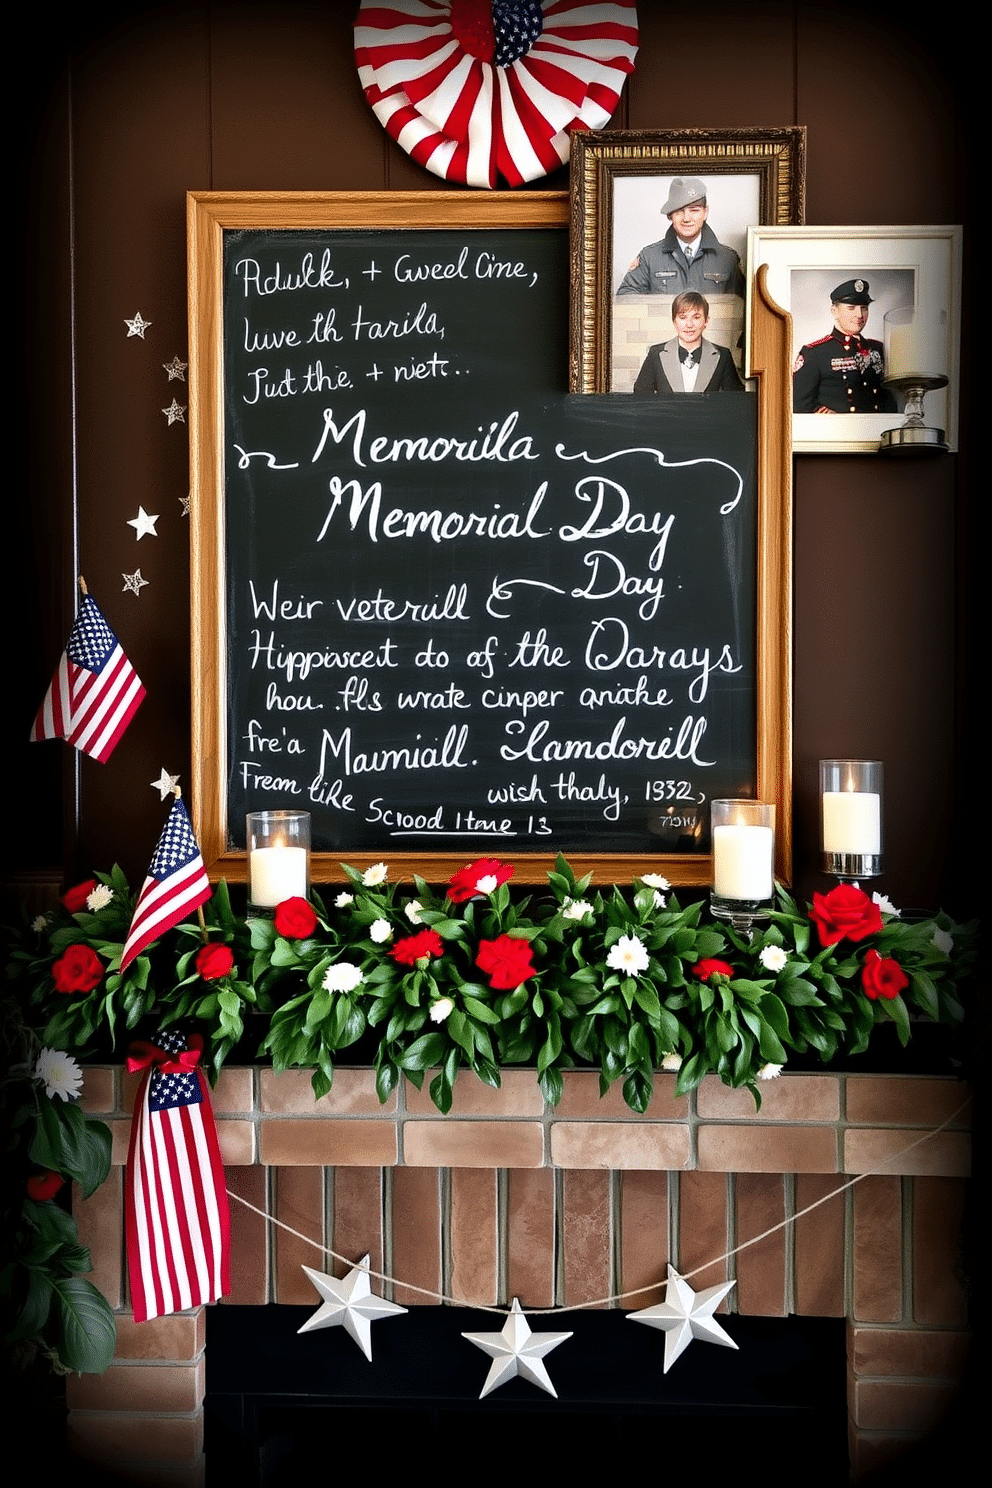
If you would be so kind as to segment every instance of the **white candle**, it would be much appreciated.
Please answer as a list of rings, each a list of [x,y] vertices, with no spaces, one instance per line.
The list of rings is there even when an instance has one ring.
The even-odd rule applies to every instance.
[[[733,900],[762,900],[771,898],[773,886],[773,829],[766,826],[722,825],[713,828],[714,891],[718,897]]]
[[[889,333],[886,357],[886,374],[891,377],[947,375],[947,355],[942,341],[944,329],[919,315],[915,315],[904,324],[893,323],[886,317],[886,328]]]
[[[847,790],[823,792],[822,799],[823,846],[825,852],[853,854],[880,854],[880,797],[878,793]]]
[[[251,904],[260,907],[273,907],[291,897],[306,897],[307,852],[304,848],[278,845],[254,850],[249,855],[249,866],[251,886]]]

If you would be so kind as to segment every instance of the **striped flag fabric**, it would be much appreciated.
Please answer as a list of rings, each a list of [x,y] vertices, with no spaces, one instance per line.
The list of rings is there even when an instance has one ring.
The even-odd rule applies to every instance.
[[[149,943],[163,934],[209,898],[212,891],[186,809],[181,799],[176,796],[151,862],[148,873],[138,897],[121,960],[120,971],[124,971],[130,963]]]
[[[126,1205],[126,1238],[132,1307],[135,1321],[144,1321],[212,1302],[229,1293],[230,1217],[223,1170],[206,1080],[199,1066],[201,1040],[195,1035],[187,1049],[187,1034],[172,1028],[158,1032],[153,1043],[136,1043],[128,1060],[128,1071],[147,1070],[135,1100],[127,1166]]]
[[[625,78],[633,70],[638,44],[636,5],[629,0],[593,4],[575,0],[395,0],[391,3],[362,0],[355,26],[355,54],[360,80],[374,112],[391,137],[420,165],[442,178],[492,190],[500,175],[513,187],[547,174],[568,160],[571,131],[603,128],[616,108]]]
[[[92,597],[84,595],[66,647],[33,726],[29,740],[63,739],[101,762],[107,762],[145,695],[145,688]]]

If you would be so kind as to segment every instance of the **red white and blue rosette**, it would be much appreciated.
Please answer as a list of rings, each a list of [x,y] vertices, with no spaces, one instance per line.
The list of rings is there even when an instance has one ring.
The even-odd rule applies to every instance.
[[[577,0],[395,0],[393,4],[362,0],[355,28],[355,52],[360,80],[377,118],[393,139],[420,165],[446,180],[494,189],[499,175],[512,187],[541,177],[568,161],[570,131],[603,128],[615,110],[625,77],[632,71],[639,41],[635,3],[583,3]]]

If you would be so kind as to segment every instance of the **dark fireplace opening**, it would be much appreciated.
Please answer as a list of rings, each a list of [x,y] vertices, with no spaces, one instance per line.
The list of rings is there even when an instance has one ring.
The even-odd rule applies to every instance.
[[[841,1319],[718,1317],[738,1350],[694,1340],[665,1375],[663,1332],[627,1321],[624,1313],[613,1310],[528,1316],[533,1333],[571,1331],[573,1335],[543,1359],[558,1398],[517,1377],[479,1400],[491,1360],[461,1333],[501,1331],[503,1317],[475,1309],[422,1307],[372,1325],[373,1362],[369,1363],[342,1327],[296,1334],[316,1308],[282,1306],[211,1308],[209,1312],[205,1438],[208,1484],[220,1470],[241,1484],[278,1488],[343,1468],[352,1443],[362,1468],[381,1474],[417,1461],[444,1472],[484,1469],[485,1476],[607,1471],[639,1474],[646,1466],[696,1482],[729,1473],[738,1484],[767,1482],[769,1475],[800,1463],[804,1488],[834,1488],[848,1479],[845,1322]],[[539,1441],[543,1456],[529,1462],[518,1455]]]

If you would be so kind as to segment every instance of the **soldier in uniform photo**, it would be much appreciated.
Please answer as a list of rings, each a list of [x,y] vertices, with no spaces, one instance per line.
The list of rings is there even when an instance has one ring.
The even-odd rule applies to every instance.
[[[858,278],[845,281],[831,292],[831,306],[834,328],[830,334],[801,348],[793,369],[793,408],[795,413],[889,413],[897,410],[894,394],[884,386],[884,352],[882,342],[862,336],[872,301],[867,280]]]
[[[674,339],[650,347],[633,386],[633,392],[666,396],[689,393],[744,391],[729,349],[704,340],[703,334],[709,320],[709,305],[705,297],[693,290],[676,295],[672,305],[672,319],[677,333]]]
[[[617,289],[617,295],[656,293],[677,294],[688,289],[708,294],[729,294],[744,297],[745,283],[739,257],[733,249],[721,243],[707,223],[708,211],[705,183],[697,178],[674,178],[661,212],[671,224],[663,239],[642,248]]]

